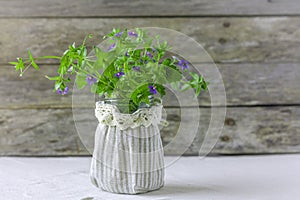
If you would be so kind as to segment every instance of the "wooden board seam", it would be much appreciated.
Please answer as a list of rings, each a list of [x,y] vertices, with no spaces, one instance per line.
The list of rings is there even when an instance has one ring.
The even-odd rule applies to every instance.
[[[258,108],[262,107],[261,108],[267,107],[265,108],[272,107],[300,107],[300,103],[298,104],[269,104],[263,105],[265,104],[251,105],[225,105],[207,106],[203,105],[199,106],[180,106],[182,107],[174,106],[164,106],[164,108],[176,109],[177,108],[223,108]],[[70,109],[74,108],[79,109],[87,109],[92,108],[88,106],[84,106],[72,107],[72,105],[64,104],[66,105],[40,105],[38,106],[32,105],[14,106],[0,107],[0,110],[10,110],[29,109],[27,110],[34,109],[38,110],[57,109]]]
[[[206,14],[207,15],[156,15],[134,15],[128,16],[124,15],[114,16],[66,16],[41,16],[43,15],[37,16],[0,16],[0,19],[102,19],[100,18],[107,19],[127,19],[134,18],[132,19],[141,18],[237,18],[235,17],[242,18],[254,18],[261,17],[259,18],[280,17],[300,17],[300,14],[259,14],[243,15],[237,14],[225,15],[227,14],[221,15],[210,15]]]

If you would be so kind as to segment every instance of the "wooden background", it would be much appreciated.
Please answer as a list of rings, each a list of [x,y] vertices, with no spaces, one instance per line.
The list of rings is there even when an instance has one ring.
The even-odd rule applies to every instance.
[[[296,0],[189,0],[182,1],[176,0],[153,1],[105,0],[0,0],[0,66],[0,155],[88,155],[77,134],[72,116],[71,95],[62,97],[52,93],[52,83],[45,80],[42,74],[54,74],[53,68],[58,65],[52,61],[43,63],[41,72],[28,73],[21,79],[7,63],[19,56],[26,56],[26,51],[29,47],[35,56],[49,54],[60,55],[72,41],[80,42],[87,33],[103,35],[114,27],[127,28],[155,26],[173,29],[184,33],[201,43],[217,64],[223,78],[227,95],[227,113],[221,137],[212,135],[211,139],[219,139],[212,154],[252,154],[275,153],[293,153],[300,152],[300,79],[300,2]],[[208,127],[211,109],[209,95],[199,97],[201,116],[200,126],[197,136],[184,155],[197,155],[203,141],[203,137]],[[165,105],[170,125],[161,131],[164,144],[168,144],[175,136],[180,120],[180,110],[177,105],[167,100]],[[93,126],[87,130],[89,137],[85,143],[92,145]],[[82,118],[81,123],[96,122],[90,115]],[[176,147],[179,143],[165,152],[169,155],[177,154]],[[193,105],[185,105],[184,109],[193,110]],[[91,110],[82,110],[83,116]],[[218,105],[217,109],[221,109],[226,105]],[[181,122],[189,125],[189,120]]]

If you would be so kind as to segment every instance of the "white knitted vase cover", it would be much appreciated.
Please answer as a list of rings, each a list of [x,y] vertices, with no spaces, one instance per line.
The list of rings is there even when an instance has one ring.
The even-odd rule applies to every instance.
[[[128,114],[120,113],[117,107],[113,105],[97,101],[96,105],[95,114],[99,121],[95,136],[95,143],[90,174],[92,182],[94,185],[106,191],[117,193],[134,194],[143,193],[161,188],[164,184],[164,153],[158,125],[161,121],[162,105],[155,105],[149,108],[141,108],[132,114]]]

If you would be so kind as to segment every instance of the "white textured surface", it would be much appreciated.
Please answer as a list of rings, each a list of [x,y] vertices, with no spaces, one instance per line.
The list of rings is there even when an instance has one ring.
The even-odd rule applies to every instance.
[[[129,199],[140,200],[146,199],[153,200],[227,200],[279,200],[286,199],[290,200],[299,199],[300,195],[300,155],[279,155],[275,156],[261,156],[215,157],[211,157],[203,159],[196,157],[185,157],[166,169],[166,186],[160,190],[140,195],[119,195],[100,191],[91,184],[88,176],[91,158],[80,157],[64,158],[22,158],[4,157],[0,158],[0,199],[11,200],[41,199],[45,200],[50,199],[61,200],[125,200]]]

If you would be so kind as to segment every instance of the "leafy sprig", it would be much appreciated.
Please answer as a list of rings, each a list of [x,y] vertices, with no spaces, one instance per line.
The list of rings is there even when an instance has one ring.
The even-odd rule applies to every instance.
[[[71,78],[75,73],[75,81],[77,88],[81,89],[89,85],[91,92],[107,98],[111,98],[128,99],[130,103],[130,108],[128,112],[134,112],[141,104],[151,104],[149,97],[160,95],[160,98],[165,95],[165,84],[169,84],[175,89],[183,91],[193,88],[197,97],[202,90],[207,90],[207,83],[203,77],[193,72],[188,72],[190,65],[186,60],[175,56],[171,57],[166,57],[166,53],[172,49],[166,41],[160,41],[159,36],[152,38],[148,36],[146,32],[140,29],[136,29],[133,31],[114,29],[103,38],[108,40],[109,46],[107,49],[102,49],[96,46],[92,49],[94,56],[89,56],[86,44],[86,40],[93,37],[89,34],[84,40],[81,45],[77,46],[73,43],[61,56],[46,56],[34,58],[30,50],[28,50],[28,59],[18,58],[16,62],[10,62],[20,74],[21,77],[26,72],[28,68],[32,67],[36,70],[41,69],[36,61],[46,59],[58,59],[60,64],[57,70],[57,76],[52,77],[46,76],[46,78],[54,82],[54,91],[62,95],[66,94],[69,90],[68,84],[72,81]],[[190,80],[182,80],[186,74],[190,75]]]

